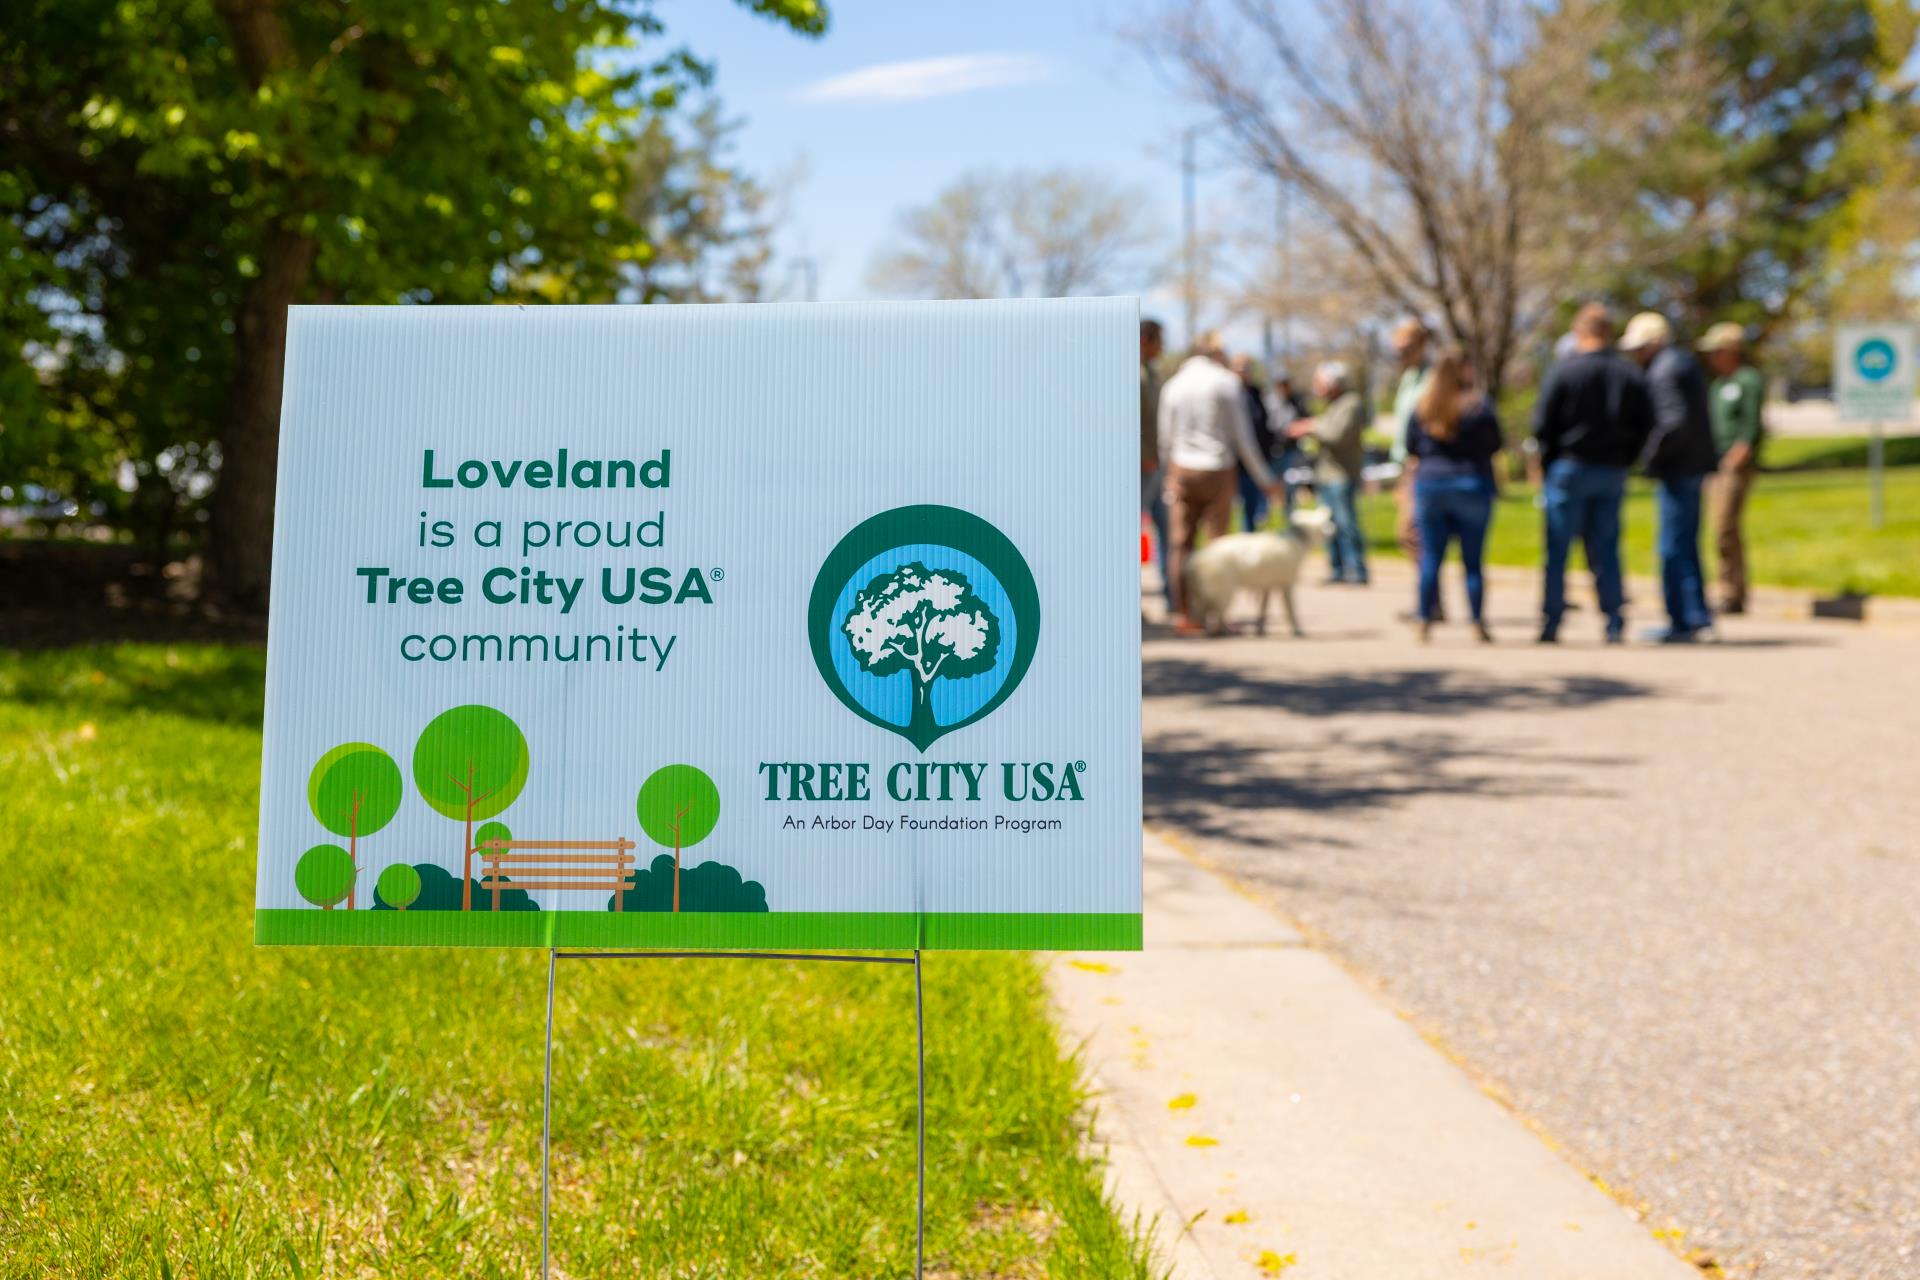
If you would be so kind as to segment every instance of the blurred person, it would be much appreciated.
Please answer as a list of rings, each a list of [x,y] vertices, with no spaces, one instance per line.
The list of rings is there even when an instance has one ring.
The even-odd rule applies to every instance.
[[[1408,423],[1428,376],[1429,330],[1417,319],[1409,318],[1399,323],[1392,332],[1391,343],[1399,371],[1389,424],[1389,458],[1401,468],[1394,489],[1396,513],[1396,540],[1412,564],[1421,564],[1421,526],[1418,520],[1414,476],[1420,461],[1408,449]]]
[[[1277,451],[1273,468],[1282,486],[1284,510],[1290,518],[1295,506],[1297,485],[1288,477],[1293,470],[1304,465],[1306,458],[1300,444],[1287,433],[1293,423],[1311,415],[1304,398],[1295,388],[1289,374],[1282,370],[1274,378],[1269,401],[1269,420]]]
[[[1420,541],[1418,604],[1420,639],[1427,640],[1433,623],[1442,620],[1439,607],[1439,575],[1450,540],[1459,540],[1471,617],[1478,638],[1485,644],[1493,640],[1484,618],[1483,552],[1497,491],[1493,462],[1504,442],[1494,409],[1476,386],[1473,367],[1464,349],[1449,346],[1434,362],[1407,419],[1406,440],[1409,457],[1416,460],[1415,482]]]
[[[1573,325],[1576,351],[1549,369],[1536,402],[1532,432],[1539,445],[1546,543],[1540,644],[1556,643],[1565,607],[1565,568],[1573,540],[1581,540],[1605,620],[1605,640],[1614,645],[1624,640],[1624,597],[1619,548],[1621,511],[1629,468],[1641,454],[1652,425],[1646,380],[1639,369],[1611,349],[1615,325],[1605,305],[1591,302],[1578,311]]]
[[[1158,415],[1162,381],[1156,367],[1163,350],[1162,324],[1152,319],[1142,319],[1140,323],[1140,428],[1142,485],[1141,502],[1143,512],[1151,522],[1154,532],[1155,554],[1163,585],[1163,591],[1169,611],[1173,608],[1172,586],[1167,577],[1167,546],[1168,516],[1163,494],[1163,478],[1158,439]]]
[[[1265,494],[1277,496],[1278,485],[1253,440],[1242,381],[1227,368],[1219,334],[1207,331],[1196,340],[1193,351],[1161,389],[1158,413],[1158,455],[1166,471],[1164,491],[1170,522],[1168,569],[1178,635],[1204,634],[1205,628],[1192,616],[1185,583],[1186,563],[1203,531],[1213,538],[1227,533],[1236,483],[1236,460],[1256,476]]]
[[[1332,360],[1316,368],[1312,390],[1326,404],[1318,416],[1293,422],[1287,433],[1294,440],[1312,437],[1319,445],[1314,484],[1320,499],[1333,513],[1334,531],[1328,545],[1329,573],[1326,584],[1367,585],[1368,579],[1363,533],[1358,519],[1357,498],[1364,462],[1362,436],[1367,424],[1363,398],[1351,386],[1347,364]]]
[[[1715,538],[1721,614],[1743,615],[1747,605],[1748,581],[1743,521],[1747,497],[1758,468],[1760,447],[1764,432],[1762,416],[1765,388],[1763,377],[1747,360],[1744,329],[1735,322],[1721,322],[1709,328],[1698,346],[1715,378],[1709,393],[1716,445],[1721,453],[1719,468],[1711,483],[1711,522]]]
[[[1267,404],[1251,358],[1243,353],[1232,356],[1229,367],[1241,381],[1252,435],[1261,457],[1268,460],[1270,469],[1275,455],[1274,442]],[[1238,472],[1237,489],[1245,532],[1253,532],[1263,524],[1267,511],[1267,497],[1257,478],[1242,465]]]
[[[1705,599],[1705,578],[1700,551],[1701,504],[1704,480],[1719,467],[1705,374],[1697,358],[1676,342],[1667,318],[1655,312],[1641,312],[1630,321],[1620,341],[1621,350],[1645,369],[1653,424],[1642,458],[1644,471],[1655,480],[1658,517],[1658,552],[1668,625],[1649,637],[1660,643],[1688,643],[1711,631],[1714,622]]]

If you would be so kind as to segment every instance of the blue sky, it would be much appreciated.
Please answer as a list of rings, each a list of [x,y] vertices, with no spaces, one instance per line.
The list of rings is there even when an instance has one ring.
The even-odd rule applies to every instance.
[[[819,261],[819,298],[831,301],[869,297],[864,278],[873,249],[888,237],[901,208],[926,201],[960,173],[981,166],[1086,166],[1149,190],[1171,249],[1179,230],[1178,135],[1196,116],[1117,35],[1130,5],[1073,0],[936,4],[912,0],[832,0],[832,28],[822,40],[809,41],[721,0],[696,3],[660,6],[670,36],[717,64],[716,89],[730,116],[744,119],[735,156],[751,174],[770,178],[805,158],[805,178],[795,191],[782,256],[808,253]],[[1202,183],[1202,209],[1212,188],[1226,192],[1230,181],[1222,175]]]

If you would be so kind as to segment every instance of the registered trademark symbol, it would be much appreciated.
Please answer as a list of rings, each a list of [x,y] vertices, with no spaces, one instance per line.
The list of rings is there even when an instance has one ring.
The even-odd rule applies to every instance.
[[[715,567],[710,572],[709,576],[712,581],[722,581],[726,577],[723,568]]]
[[[1072,767],[1076,772],[1084,772],[1087,766],[1084,760],[1077,760],[1073,762]]]

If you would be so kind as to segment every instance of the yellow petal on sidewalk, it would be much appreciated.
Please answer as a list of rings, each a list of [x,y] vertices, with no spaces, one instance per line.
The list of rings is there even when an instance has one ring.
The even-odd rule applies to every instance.
[[[1189,1092],[1176,1096],[1167,1103],[1168,1110],[1183,1110],[1193,1108],[1197,1102],[1196,1094]]]
[[[1263,1275],[1277,1276],[1288,1268],[1296,1264],[1297,1256],[1292,1253],[1279,1255],[1269,1250],[1261,1252],[1256,1261],[1256,1265]]]
[[[1226,1214],[1223,1218],[1224,1224],[1243,1224],[1249,1222],[1249,1213],[1243,1209],[1237,1209]]]
[[[1111,974],[1118,971],[1112,966],[1101,962],[1076,960],[1072,960],[1068,962],[1070,967],[1087,972],[1101,974]]]
[[[1197,1134],[1188,1136],[1185,1140],[1186,1145],[1194,1147],[1211,1147],[1219,1145],[1218,1140],[1209,1136]]]

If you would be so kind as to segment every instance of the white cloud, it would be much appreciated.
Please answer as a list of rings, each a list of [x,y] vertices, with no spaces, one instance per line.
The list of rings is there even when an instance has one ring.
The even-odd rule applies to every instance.
[[[1053,68],[1045,58],[1031,54],[1005,53],[979,53],[878,64],[828,78],[803,87],[796,96],[805,102],[889,102],[917,100],[957,94],[981,89],[1040,82],[1051,78]]]

